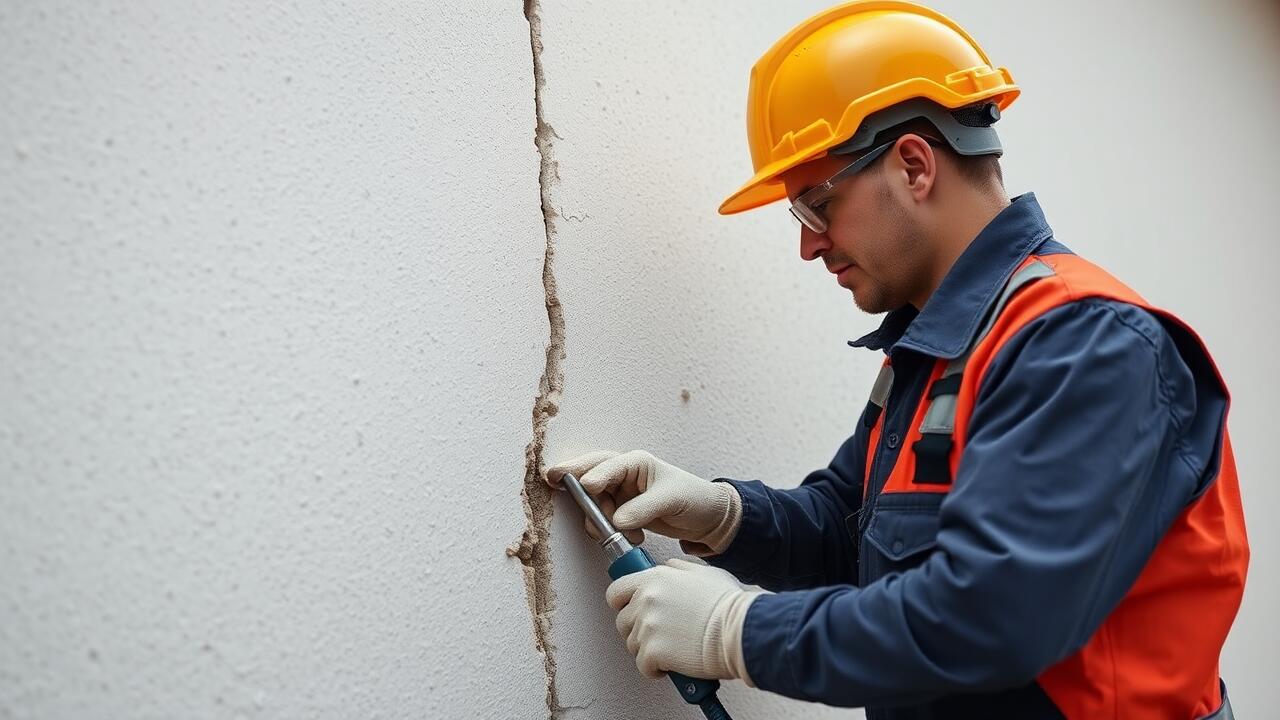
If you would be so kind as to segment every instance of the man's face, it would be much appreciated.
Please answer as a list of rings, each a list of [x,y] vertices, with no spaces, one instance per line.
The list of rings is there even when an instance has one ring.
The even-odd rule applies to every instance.
[[[907,304],[920,287],[927,273],[926,255],[928,244],[921,222],[913,216],[894,185],[895,175],[894,148],[866,169],[841,181],[827,196],[810,203],[827,218],[828,232],[817,233],[800,224],[800,254],[805,261],[821,259],[838,284],[852,292],[855,304],[863,311],[872,314],[886,312]],[[781,175],[790,201],[811,187],[822,183],[852,162],[857,156],[827,156],[803,164]]]

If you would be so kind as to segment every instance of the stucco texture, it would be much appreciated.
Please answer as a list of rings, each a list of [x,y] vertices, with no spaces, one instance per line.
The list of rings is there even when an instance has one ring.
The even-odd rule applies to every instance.
[[[0,7],[0,657],[0,718],[539,717],[545,681],[531,635],[520,564],[504,553],[526,525],[519,490],[547,327],[540,272],[545,240],[539,201],[528,23],[512,3],[212,4],[6,3]]]
[[[606,559],[587,541],[574,505],[528,481],[544,465],[593,449],[646,449],[706,478],[724,475],[790,486],[828,461],[861,412],[880,358],[844,344],[876,326],[819,265],[800,262],[794,225],[780,205],[725,219],[714,210],[750,173],[744,114],[749,66],[777,37],[826,2],[434,2],[188,4],[60,1],[0,4],[0,718],[694,718],[669,683],[639,676],[604,601]],[[1246,601],[1222,662],[1240,716],[1264,716],[1280,699],[1268,672],[1276,662],[1279,533],[1268,521],[1280,452],[1268,437],[1280,396],[1271,368],[1277,347],[1273,197],[1280,188],[1280,150],[1271,127],[1280,111],[1280,15],[1272,3],[1042,3],[939,0],[1025,88],[1000,125],[1009,192],[1036,191],[1062,241],[1185,318],[1205,336],[1234,392],[1231,422],[1254,555]],[[720,694],[735,719],[862,717],[861,711],[795,702],[728,682]],[[659,537],[646,544],[660,558],[679,550]]]

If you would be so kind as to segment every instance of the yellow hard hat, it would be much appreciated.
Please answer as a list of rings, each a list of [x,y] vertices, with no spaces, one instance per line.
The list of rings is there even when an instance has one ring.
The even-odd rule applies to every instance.
[[[776,42],[752,67],[748,92],[747,133],[755,175],[723,202],[718,211],[726,215],[752,209],[787,197],[778,175],[793,167],[820,157],[851,138],[870,115],[918,97],[950,110],[987,102],[995,119],[1021,92],[1006,68],[993,66],[983,50],[965,30],[944,15],[917,4],[891,0],[856,0],[829,9],[803,22]]]

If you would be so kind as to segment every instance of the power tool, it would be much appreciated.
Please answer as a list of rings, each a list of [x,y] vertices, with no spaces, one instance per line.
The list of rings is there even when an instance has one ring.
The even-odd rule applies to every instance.
[[[615,580],[623,576],[653,568],[657,565],[643,548],[632,545],[612,524],[588,494],[575,476],[566,473],[560,482],[584,513],[603,540],[599,543],[611,560],[607,573]],[[707,720],[732,720],[718,699],[716,693],[720,685],[718,680],[693,678],[671,671],[668,675],[682,697],[687,703],[698,705]]]

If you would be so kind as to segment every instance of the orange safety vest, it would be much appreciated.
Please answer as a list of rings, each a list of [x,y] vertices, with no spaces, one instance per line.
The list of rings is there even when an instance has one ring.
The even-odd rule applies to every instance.
[[[1184,509],[1161,540],[1132,587],[1080,650],[1040,672],[1037,683],[1067,718],[1159,719],[1200,718],[1222,711],[1223,697],[1219,677],[1219,655],[1242,598],[1249,554],[1237,473],[1229,436],[1224,427],[1217,479]],[[1151,306],[1134,291],[1097,266],[1071,253],[1029,257],[1015,271],[970,351],[956,360],[937,360],[906,437],[915,452],[900,454],[880,493],[949,492],[957,474],[974,405],[985,372],[1004,345],[1025,326],[1056,307],[1089,297],[1130,303],[1156,315],[1171,333],[1179,333],[1223,382],[1204,345],[1192,329],[1169,312]],[[893,377],[888,358],[872,393],[874,403],[882,406]],[[869,448],[878,447],[883,420],[882,412],[871,430]],[[870,478],[873,453],[868,453],[866,473]]]

